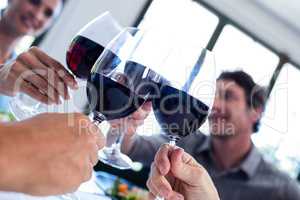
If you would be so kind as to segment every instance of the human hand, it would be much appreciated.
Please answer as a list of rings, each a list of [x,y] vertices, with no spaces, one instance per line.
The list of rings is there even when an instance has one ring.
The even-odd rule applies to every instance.
[[[219,200],[219,197],[215,187],[210,177],[205,169],[199,164],[195,161],[193,157],[188,154],[184,152],[184,150],[179,148],[175,149],[169,145],[163,145],[159,150],[156,155],[154,163],[152,164],[151,171],[147,184],[150,192],[150,198],[151,200],[158,196],[165,198],[165,200]]]
[[[21,192],[36,195],[47,195],[62,194],[68,192],[74,191],[78,188],[80,184],[90,179],[94,165],[98,162],[97,152],[104,146],[105,140],[100,130],[85,116],[81,114],[53,114],[42,114],[30,119],[19,122],[9,123],[5,128],[5,135],[1,134],[1,155],[7,155],[6,159],[1,160],[5,162],[0,162],[1,171],[6,173],[1,177],[0,186],[1,190]]]
[[[60,103],[60,97],[63,97],[65,99],[69,99],[69,96],[67,87],[74,89],[78,87],[76,82],[72,75],[58,62],[36,47],[31,47],[28,51],[21,54],[13,61],[10,64],[2,66],[0,70],[0,92],[6,95],[11,96],[15,96],[17,92],[22,92],[27,94],[33,98],[43,103],[48,104],[56,104]]]

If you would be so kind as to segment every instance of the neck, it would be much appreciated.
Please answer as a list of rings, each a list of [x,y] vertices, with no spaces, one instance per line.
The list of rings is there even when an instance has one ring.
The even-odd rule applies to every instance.
[[[227,138],[212,137],[212,141],[213,153],[215,161],[218,167],[222,170],[228,170],[238,166],[248,153],[251,149],[252,144],[251,141],[251,132],[249,133],[243,133]]]
[[[17,44],[22,37],[23,36],[18,35],[9,29],[3,20],[0,20],[0,59],[0,64],[5,62],[11,55]]]

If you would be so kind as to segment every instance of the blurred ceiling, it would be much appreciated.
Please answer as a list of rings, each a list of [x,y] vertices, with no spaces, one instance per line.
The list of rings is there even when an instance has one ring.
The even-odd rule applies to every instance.
[[[255,39],[258,40],[277,53],[287,55],[292,63],[296,65],[300,69],[300,0],[194,0],[228,18],[234,24],[246,32]]]

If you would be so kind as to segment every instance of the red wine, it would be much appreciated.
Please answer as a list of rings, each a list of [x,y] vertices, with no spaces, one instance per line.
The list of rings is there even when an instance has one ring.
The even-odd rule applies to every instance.
[[[92,73],[88,82],[87,92],[89,103],[92,109],[96,115],[103,114],[106,118],[106,120],[110,120],[117,119],[125,117],[129,115],[138,109],[145,101],[145,99],[139,96],[123,85],[109,78],[104,76],[97,73]]]
[[[75,37],[71,43],[67,52],[67,57],[66,61],[69,68],[74,74],[77,77],[83,79],[88,79],[91,69],[98,58],[102,52],[103,52],[104,48],[103,46],[87,38],[79,35]]]
[[[164,132],[170,135],[184,137],[191,133],[195,132],[204,122],[207,118],[209,107],[199,100],[190,95],[185,92],[172,87],[168,85],[163,85],[160,89],[160,98],[153,99],[152,103],[155,116],[161,127]]]
[[[141,64],[134,61],[127,61],[125,66],[124,73],[127,76],[130,83],[128,84],[132,91],[141,96],[147,96],[147,100],[151,100],[158,97],[160,92],[159,89],[159,82],[155,81],[155,77],[160,77],[157,73]]]

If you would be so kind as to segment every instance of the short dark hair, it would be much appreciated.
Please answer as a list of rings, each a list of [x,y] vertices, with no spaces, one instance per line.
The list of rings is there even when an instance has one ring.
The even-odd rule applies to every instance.
[[[243,89],[245,93],[246,98],[246,102],[249,108],[260,108],[263,110],[265,109],[266,99],[266,91],[264,87],[262,87],[254,82],[253,78],[248,74],[241,70],[236,70],[238,71],[225,71],[221,73],[217,80],[226,80],[233,81]],[[255,134],[259,129],[260,123],[261,118],[260,117],[253,125],[252,130]]]

